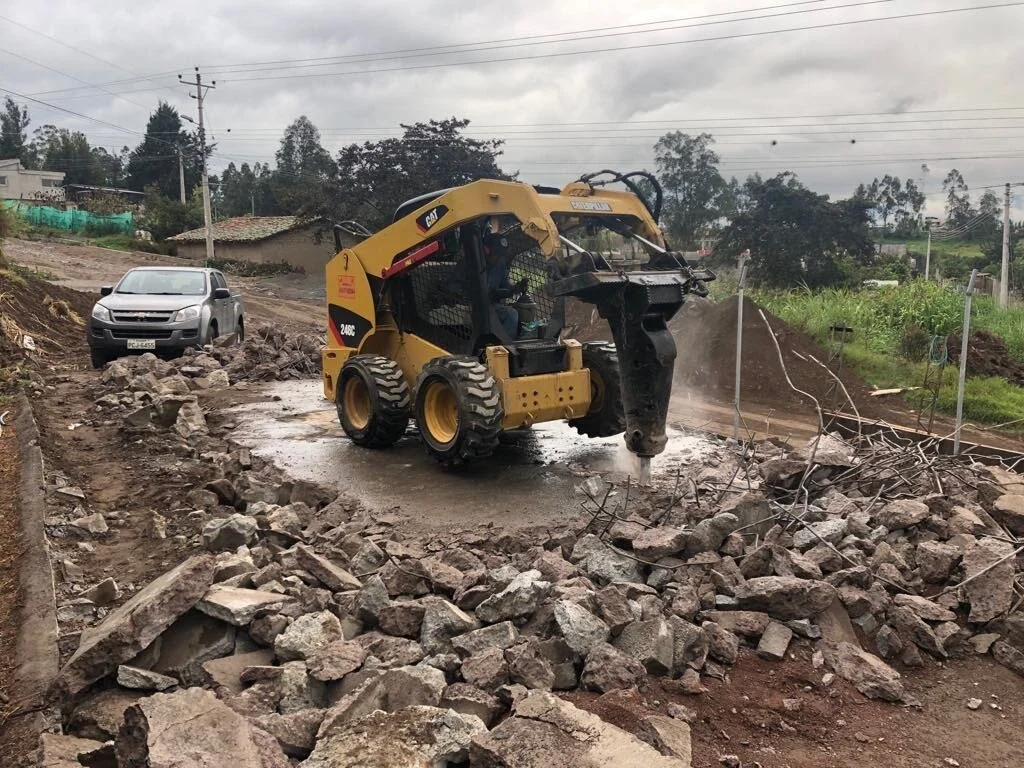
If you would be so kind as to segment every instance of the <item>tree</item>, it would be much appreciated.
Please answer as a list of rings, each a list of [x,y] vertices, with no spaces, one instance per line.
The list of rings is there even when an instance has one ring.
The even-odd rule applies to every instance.
[[[772,286],[794,286],[802,283],[814,287],[840,284],[850,281],[856,268],[869,262],[874,251],[869,232],[871,203],[860,197],[835,202],[806,188],[792,172],[786,172],[766,180],[755,177],[748,178],[743,190],[744,201],[738,212],[722,232],[715,250],[718,261],[731,263],[737,254],[747,248],[751,250],[751,275],[754,280]]]
[[[401,126],[404,130],[402,137],[350,145],[339,152],[337,181],[323,198],[315,202],[311,210],[336,219],[357,219],[372,229],[378,229],[390,223],[395,209],[403,202],[417,195],[461,185],[483,178],[505,180],[513,178],[497,166],[503,141],[474,139],[464,136],[462,132],[471,122],[465,119],[449,118]]]
[[[971,201],[967,185],[961,173],[956,169],[951,169],[945,178],[942,185],[943,190],[946,194],[946,208],[947,226],[951,228],[957,228],[965,226],[972,217]]]
[[[256,164],[250,168],[249,163],[243,163],[239,169],[232,161],[222,173],[218,192],[219,200],[219,209],[225,217],[239,216],[248,214],[259,215],[270,215],[278,213],[276,203],[271,186],[272,173],[267,164]]]
[[[27,107],[21,107],[10,97],[6,97],[4,104],[4,108],[0,116],[0,160],[9,159],[18,159],[27,168],[35,167],[34,159],[27,143],[27,128],[30,122]]]
[[[202,166],[198,138],[182,130],[182,121],[177,111],[165,102],[160,102],[148,121],[144,139],[131,153],[128,160],[125,184],[131,189],[144,190],[155,184],[165,197],[178,199],[180,194],[178,156],[181,151],[185,169],[186,190],[191,190],[201,182]],[[209,144],[206,151],[211,151]]]
[[[123,187],[126,179],[126,166],[128,161],[129,149],[123,146],[119,154],[115,154],[102,147],[93,147],[92,152],[103,180],[102,185],[112,187]]]
[[[144,213],[140,215],[140,225],[151,233],[158,240],[163,240],[174,235],[203,226],[203,215],[201,193],[196,188],[186,204],[181,203],[177,194],[173,197],[163,195],[156,183],[147,188],[143,207]]]
[[[64,183],[100,186],[105,183],[104,172],[99,160],[84,133],[50,125],[45,125],[35,131],[32,145],[42,170],[65,172]]]
[[[873,221],[882,228],[883,233],[890,233],[890,221],[893,225],[892,230],[901,235],[911,235],[916,233],[921,223],[921,212],[926,198],[913,179],[909,177],[904,181],[897,177],[887,174],[881,179],[875,178],[870,185],[860,184],[854,192],[854,197],[870,202],[870,213]]]
[[[277,167],[275,171],[274,188],[277,201],[287,212],[301,213],[311,206],[314,200],[324,198],[328,186],[337,176],[337,166],[326,149],[322,146],[320,132],[304,114],[294,121],[286,130],[276,154]]]
[[[654,148],[658,176],[666,195],[662,224],[674,241],[677,248],[694,248],[729,206],[727,200],[729,186],[718,171],[719,156],[711,148],[714,143],[713,137],[705,132],[695,137],[677,131],[661,136]]]
[[[981,241],[996,237],[999,241],[1001,250],[1002,221],[1003,207],[1001,202],[995,193],[990,189],[984,192],[979,199],[977,213],[979,219],[976,226],[969,234],[969,239]]]

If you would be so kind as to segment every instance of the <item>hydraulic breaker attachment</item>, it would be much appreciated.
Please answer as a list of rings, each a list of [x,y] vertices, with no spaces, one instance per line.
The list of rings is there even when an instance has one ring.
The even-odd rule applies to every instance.
[[[554,283],[553,290],[557,295],[572,296],[596,306],[601,317],[608,321],[618,353],[626,422],[625,438],[628,449],[644,460],[663,452],[667,440],[665,432],[667,413],[671,393],[676,344],[666,325],[683,303],[688,292],[707,293],[697,275],[684,268],[671,271],[623,272],[592,271],[570,276]]]

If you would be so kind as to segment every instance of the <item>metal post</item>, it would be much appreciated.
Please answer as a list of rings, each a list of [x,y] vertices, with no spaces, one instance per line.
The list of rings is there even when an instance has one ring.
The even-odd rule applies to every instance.
[[[929,226],[928,231],[926,252],[925,269],[925,280],[928,281],[930,273],[930,260],[931,238],[932,234]]]
[[[954,455],[959,455],[960,449],[960,436],[963,418],[963,403],[968,353],[968,344],[970,328],[970,317],[974,284],[979,270],[974,269],[971,274],[966,293],[964,308],[958,387],[954,444]]]
[[[1009,278],[1010,224],[1010,186],[1008,182],[1005,186],[1004,199],[1004,215],[1002,239],[1002,256],[999,293],[999,306],[1003,309],[1008,308],[1009,298]]]
[[[734,393],[733,439],[738,441],[740,425],[740,406],[741,372],[743,327],[744,292],[746,273],[746,261],[749,257],[749,248],[738,256],[739,276],[737,322],[737,330],[735,364]]]
[[[177,152],[178,156],[179,174],[180,201],[183,206],[186,202],[186,192],[182,150],[179,148]]]

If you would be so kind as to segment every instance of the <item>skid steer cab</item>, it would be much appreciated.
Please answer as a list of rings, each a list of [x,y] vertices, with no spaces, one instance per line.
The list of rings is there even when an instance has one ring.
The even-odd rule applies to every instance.
[[[444,465],[455,466],[492,454],[503,431],[563,419],[585,436],[604,437],[625,433],[628,448],[643,458],[662,451],[676,346],[665,325],[690,292],[707,293],[702,283],[715,275],[690,269],[679,254],[671,252],[657,223],[661,194],[654,179],[646,180],[657,196],[653,204],[642,197],[634,175],[601,172],[558,189],[488,179],[418,197],[398,207],[391,225],[372,235],[349,222],[335,229],[340,250],[327,266],[328,342],[323,351],[324,395],[336,404],[341,427],[358,446],[387,449],[400,439],[414,420],[425,449]],[[611,327],[613,342],[584,344],[562,336],[567,296],[594,304]],[[352,247],[341,247],[339,231],[366,238]],[[628,272],[614,263],[625,255],[643,268]],[[612,181],[626,185],[625,191],[605,187]]]

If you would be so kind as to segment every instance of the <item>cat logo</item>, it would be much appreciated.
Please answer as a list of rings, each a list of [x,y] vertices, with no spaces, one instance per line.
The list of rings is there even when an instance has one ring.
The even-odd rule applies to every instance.
[[[351,337],[355,336],[355,324],[340,324],[338,327],[339,335],[346,337]]]
[[[449,209],[444,205],[438,205],[417,217],[416,222],[418,229],[422,232],[426,232],[436,225],[438,221],[448,213]]]

